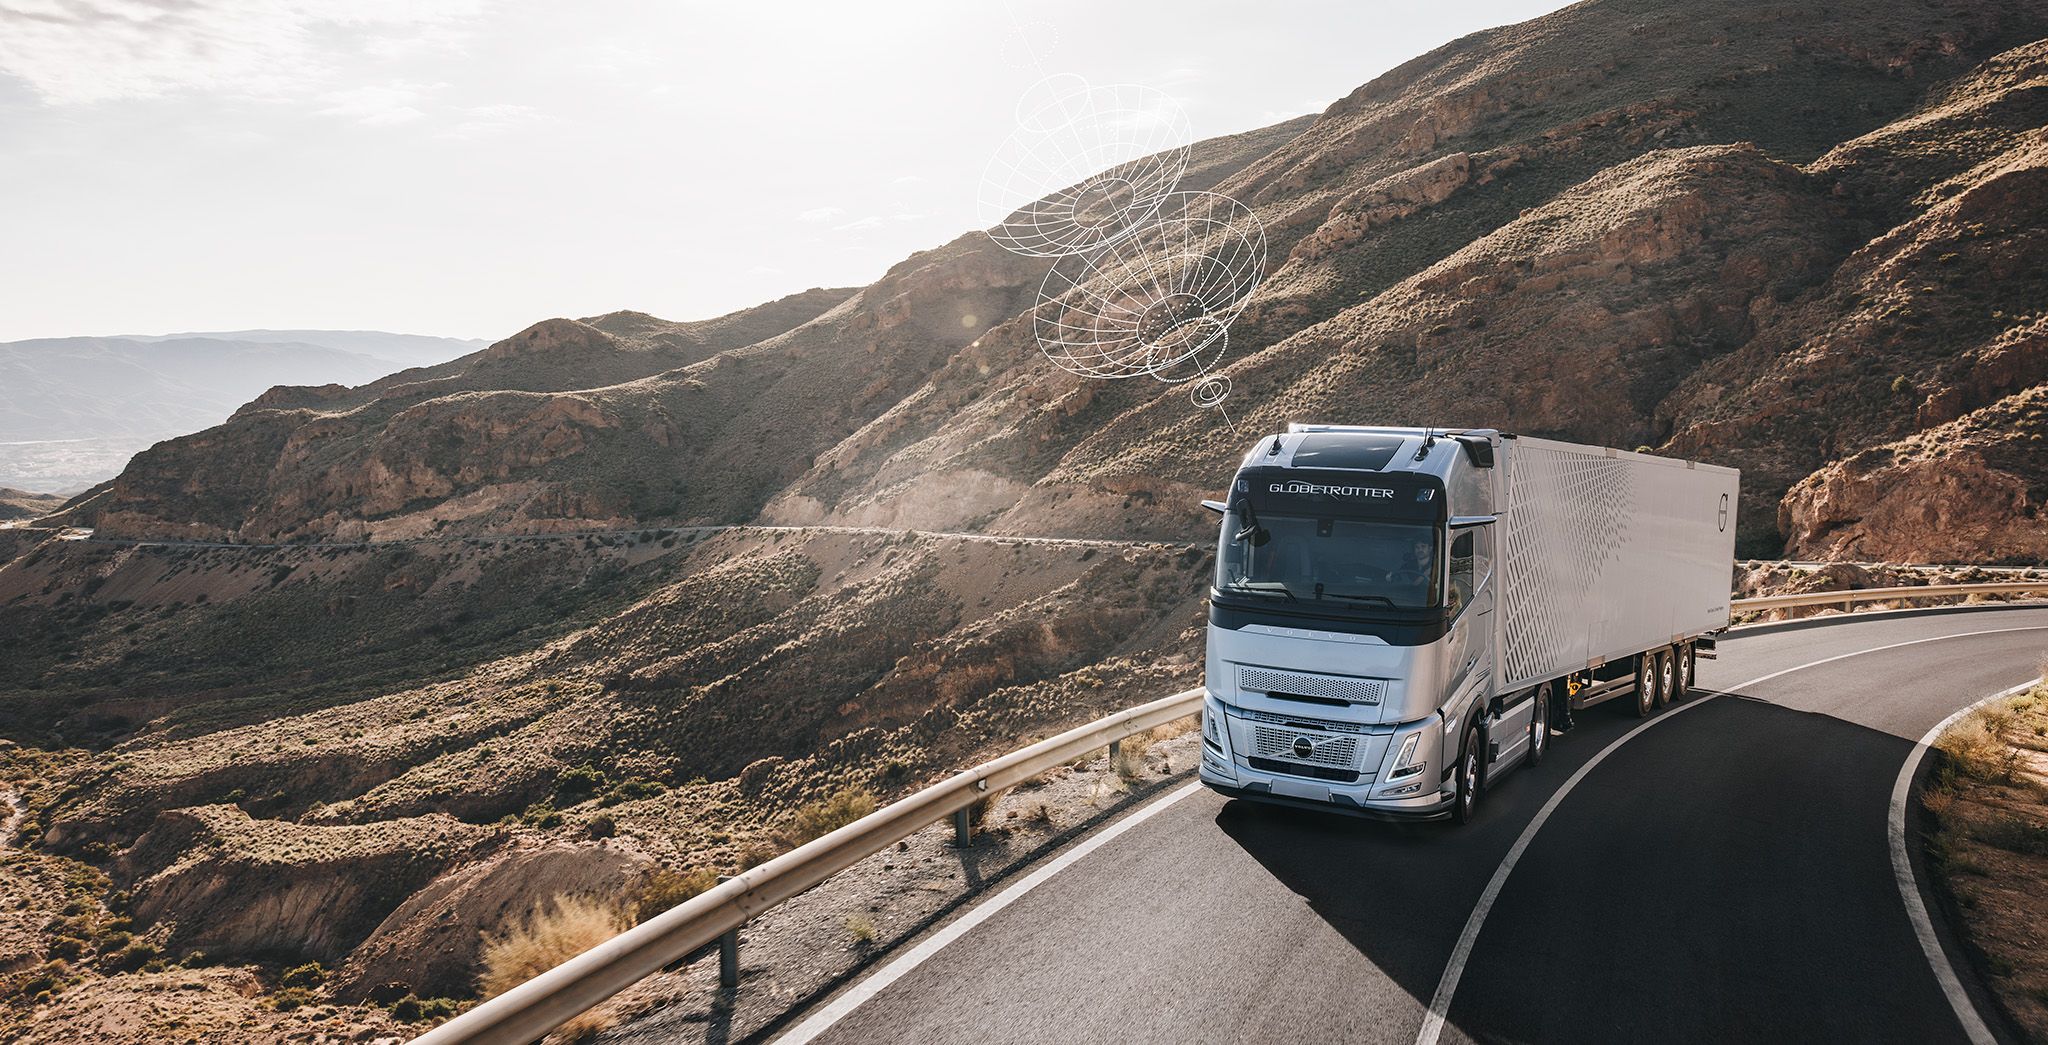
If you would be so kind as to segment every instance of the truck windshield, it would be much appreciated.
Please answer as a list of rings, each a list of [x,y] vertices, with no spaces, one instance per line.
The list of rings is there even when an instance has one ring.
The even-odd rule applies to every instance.
[[[1374,607],[1413,610],[1433,608],[1440,603],[1437,563],[1439,544],[1437,528],[1423,524],[1279,515],[1236,507],[1225,515],[1219,547],[1217,585],[1219,591],[1285,601],[1335,603],[1363,609]]]

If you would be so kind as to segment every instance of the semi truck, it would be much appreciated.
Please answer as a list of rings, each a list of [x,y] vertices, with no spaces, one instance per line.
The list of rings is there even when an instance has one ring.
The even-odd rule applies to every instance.
[[[1209,598],[1200,780],[1226,796],[1393,819],[1472,819],[1483,795],[1513,767],[1538,763],[1579,710],[1612,700],[1646,718],[1683,695],[1728,622],[1739,472],[1705,463],[1476,429],[1293,424],[1247,451],[1224,500],[1202,503],[1222,516],[1215,575]]]

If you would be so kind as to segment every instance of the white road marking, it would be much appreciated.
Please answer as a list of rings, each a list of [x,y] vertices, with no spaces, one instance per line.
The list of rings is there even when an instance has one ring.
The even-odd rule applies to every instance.
[[[1919,740],[1901,768],[1892,792],[1888,830],[1891,858],[1896,881],[1916,935],[1942,989],[1973,1045],[1996,1045],[1996,1040],[1965,990],[1935,932],[1912,867],[1906,840],[1906,815],[1911,785],[1926,755],[1941,734],[1965,716],[1988,703],[2025,691],[2045,679],[2036,679],[1981,699],[1944,719]]]
[[[813,1039],[957,939],[1092,852],[1183,799],[1203,790],[1201,783],[1188,784],[1132,814],[1058,857],[939,930],[902,956],[854,986],[778,1040],[781,1045],[801,1045]]]
[[[1417,1045],[1436,1045],[1441,1035],[1450,1004],[1479,932],[1503,885],[1534,837],[1569,792],[1612,752],[1648,728],[1709,701],[1802,670],[1858,656],[1930,642],[2010,632],[2048,630],[2041,625],[2013,628],[1991,629],[1922,638],[1841,654],[1774,672],[1715,692],[1643,723],[1613,741],[1579,769],[1553,794],[1517,839],[1493,875],[1474,908],[1448,962],[1416,1039]]]

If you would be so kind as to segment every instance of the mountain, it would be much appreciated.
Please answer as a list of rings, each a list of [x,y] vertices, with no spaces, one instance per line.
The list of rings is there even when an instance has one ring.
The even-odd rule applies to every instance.
[[[255,331],[229,335],[52,338],[0,343],[0,387],[5,389],[5,410],[0,412],[0,482],[44,492],[78,490],[116,475],[134,453],[156,441],[219,425],[241,405],[274,386],[360,384],[407,367],[441,362],[482,347],[480,342],[370,332]]]
[[[300,330],[241,330],[220,332],[192,332],[161,335],[122,335],[125,340],[156,342],[197,338],[259,344],[310,344],[380,360],[392,365],[393,370],[433,366],[486,347],[490,343],[482,340],[371,331]]]
[[[1835,461],[1941,423],[2038,382],[2038,211],[2022,205],[2039,128],[2041,7],[2016,0],[1885,4],[1882,16],[1845,20],[1826,2],[1672,4],[1656,0],[1601,0],[1454,42],[1372,81],[1315,118],[1204,144],[1186,187],[1222,190],[1256,208],[1274,250],[1269,275],[1231,331],[1232,431],[1156,382],[1088,382],[1045,364],[1026,313],[1046,265],[1002,252],[978,233],[912,257],[835,308],[776,334],[653,374],[613,365],[668,327],[551,319],[488,350],[493,362],[453,382],[386,383],[370,398],[280,391],[220,427],[142,453],[93,508],[108,533],[265,539],[690,522],[844,522],[1034,534],[1194,536],[1197,517],[1149,509],[1210,493],[1250,437],[1296,419],[1471,424],[1656,450],[1744,467],[1743,550],[1759,555],[1812,544],[1812,534],[1782,530],[1778,503],[1796,483]]]
[[[1226,191],[1261,214],[1273,249],[1266,280],[1231,330],[1229,422],[1154,381],[1083,381],[1042,358],[1027,312],[1049,267],[971,233],[906,259],[869,287],[806,292],[701,324],[630,314],[545,320],[481,352],[362,384],[271,388],[214,427],[159,443],[57,516],[109,536],[226,539],[276,547],[121,546],[0,528],[0,738],[0,769],[28,806],[0,935],[85,981],[22,1011],[26,1041],[69,1041],[151,1005],[310,1034],[265,998],[285,967],[317,959],[329,970],[319,1009],[355,1028],[389,1018],[363,998],[473,993],[477,941],[556,892],[630,898],[653,866],[727,875],[783,844],[790,823],[845,788],[887,800],[976,758],[1196,681],[1214,519],[1199,510],[1255,438],[1293,420],[1484,424],[1734,464],[1744,468],[1743,552],[2040,563],[2048,420],[2043,150],[2048,150],[2048,8],[2019,0],[1887,0],[1851,7],[1803,0],[1591,0],[1535,20],[1462,38],[1374,79],[1316,116],[1197,145],[1186,187]],[[203,951],[220,988],[172,992],[90,942],[120,920],[167,961]]]
[[[0,488],[0,521],[34,518],[56,510],[63,502],[63,498],[52,495],[33,493],[16,489]]]

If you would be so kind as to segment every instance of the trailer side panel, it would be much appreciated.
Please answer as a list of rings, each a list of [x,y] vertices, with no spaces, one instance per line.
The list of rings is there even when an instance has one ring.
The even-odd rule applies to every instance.
[[[1500,527],[1502,602],[1498,692],[1506,692],[1727,626],[1739,474],[1732,469],[1603,448],[1524,437],[1504,441],[1507,497]]]

